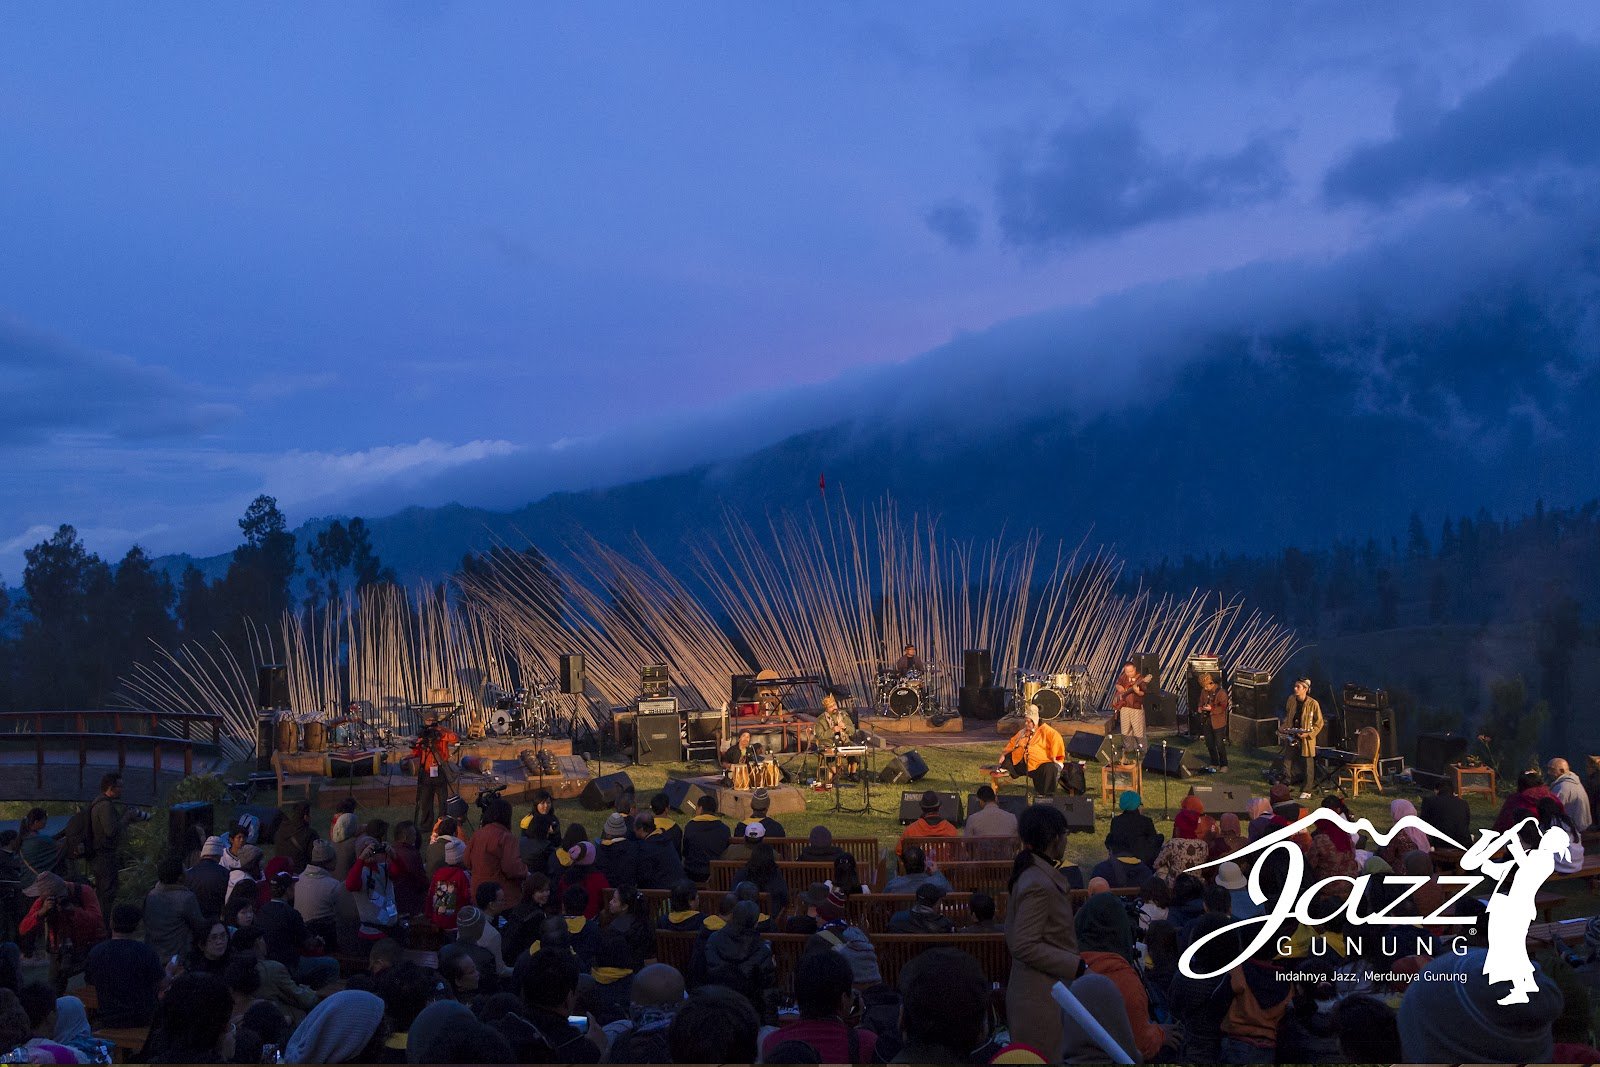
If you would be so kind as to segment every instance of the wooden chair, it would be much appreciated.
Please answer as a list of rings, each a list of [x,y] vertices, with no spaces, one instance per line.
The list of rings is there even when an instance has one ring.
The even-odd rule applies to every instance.
[[[285,790],[298,788],[305,790],[305,799],[309,802],[313,800],[313,788],[317,777],[316,773],[307,773],[308,760],[298,755],[287,755],[281,752],[273,752],[271,762],[276,779],[279,807],[285,804]]]
[[[1370,777],[1373,786],[1382,794],[1383,790],[1378,767],[1381,745],[1380,735],[1376,727],[1366,726],[1357,731],[1357,759],[1346,766],[1339,776],[1339,785],[1349,784],[1352,796],[1359,796],[1359,789],[1363,778]]]
[[[928,857],[941,864],[962,861],[997,860],[1012,862],[1020,848],[1020,843],[1015,836],[977,836],[954,838],[930,838],[917,841]]]

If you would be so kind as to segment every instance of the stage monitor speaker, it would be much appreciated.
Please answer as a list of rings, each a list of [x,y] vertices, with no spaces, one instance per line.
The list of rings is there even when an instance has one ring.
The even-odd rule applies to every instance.
[[[167,847],[189,863],[191,855],[197,854],[207,838],[214,832],[215,822],[214,804],[204,801],[187,801],[170,806]]]
[[[1470,743],[1469,738],[1446,733],[1424,733],[1417,736],[1414,770],[1439,778],[1443,777],[1451,764],[1457,762],[1465,756]]]
[[[635,788],[630,776],[624,772],[616,772],[593,779],[585,788],[579,798],[581,806],[588,810],[600,811],[614,809],[616,800],[624,794],[633,793]]]
[[[1071,735],[1067,745],[1067,756],[1081,760],[1092,760],[1098,762],[1109,762],[1111,755],[1109,742],[1105,735],[1093,733],[1085,730],[1079,730]]]
[[[917,751],[910,750],[898,754],[878,772],[880,782],[888,784],[902,784],[919,781],[929,772],[926,763]]]
[[[707,795],[714,795],[714,790],[708,790],[698,783],[690,780],[669,778],[664,784],[661,791],[666,794],[670,808],[675,811],[692,814],[698,813],[698,802],[701,797]]]
[[[272,664],[258,667],[257,710],[276,710],[290,708],[290,699],[287,666]]]
[[[256,770],[262,772],[270,772],[272,768],[272,757],[276,749],[277,731],[275,718],[270,714],[258,714],[257,723]]]
[[[635,761],[642,765],[683,761],[680,720],[676,712],[668,714],[640,714],[635,717]]]
[[[583,654],[561,654],[559,665],[559,681],[561,693],[571,695],[581,695],[585,688],[585,668]]]
[[[1275,717],[1252,718],[1230,713],[1229,720],[1229,744],[1251,748],[1270,748],[1277,746],[1277,733],[1279,722]]]
[[[1058,795],[1039,799],[1041,803],[1045,803],[1058,808],[1066,815],[1069,833],[1076,832],[1093,833],[1095,825],[1094,799],[1087,796]]]
[[[1380,758],[1384,760],[1400,756],[1398,723],[1395,710],[1387,706],[1380,709],[1373,709],[1347,705],[1344,709],[1344,743],[1337,746],[1348,751],[1356,751],[1356,739],[1358,731],[1369,726],[1378,730],[1380,741]]]
[[[921,806],[922,790],[908,790],[903,792],[898,816],[902,825],[908,825],[922,816]],[[960,797],[954,792],[939,791],[940,813],[942,817],[953,825],[959,826],[962,822],[962,811]]]
[[[1027,796],[1021,793],[998,793],[996,799],[996,803],[999,808],[1019,817],[1030,806]],[[966,800],[966,813],[970,814],[978,810],[981,804],[975,793],[968,793]]]
[[[1185,759],[1186,752],[1182,746],[1169,745],[1164,748],[1158,745],[1153,745],[1146,752],[1143,762],[1144,772],[1164,775],[1173,778],[1189,778],[1194,772]]]
[[[1138,676],[1150,675],[1150,681],[1146,683],[1147,691],[1152,693],[1160,689],[1162,684],[1160,658],[1158,654],[1151,652],[1135,652],[1128,657],[1134,663]]]
[[[720,743],[724,730],[727,717],[726,713],[719,709],[686,711],[687,720],[686,725],[687,739],[691,744],[716,742]]]
[[[1007,699],[1010,689],[1003,687],[973,687],[963,686],[958,693],[958,708],[962,717],[982,721],[997,721],[1005,716]]]
[[[1251,798],[1249,790],[1207,785],[1192,785],[1189,790],[1189,795],[1200,797],[1205,807],[1205,813],[1209,816],[1218,819],[1225,814],[1232,813],[1240,817],[1242,821],[1248,822],[1248,803]]]
[[[1169,729],[1176,727],[1178,701],[1176,695],[1168,691],[1152,689],[1146,696],[1145,702],[1146,727],[1153,728]]]
[[[992,686],[993,676],[991,653],[989,649],[968,649],[963,654],[964,668],[963,687],[976,688],[984,688]]]

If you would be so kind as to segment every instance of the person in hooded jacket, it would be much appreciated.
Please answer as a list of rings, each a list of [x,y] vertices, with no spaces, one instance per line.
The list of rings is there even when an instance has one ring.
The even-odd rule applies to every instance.
[[[512,811],[510,804],[501,797],[495,797],[485,806],[482,826],[472,837],[467,847],[466,862],[474,885],[497,881],[504,890],[506,907],[514,906],[520,899],[523,883],[529,870],[522,859],[518,844],[510,830]]]
[[[711,861],[722,857],[732,838],[731,829],[718,817],[718,804],[714,795],[707,794],[698,800],[698,813],[683,829],[683,864],[686,876],[702,885],[709,879]]]
[[[893,913],[888,924],[888,932],[900,934],[945,934],[955,932],[954,922],[940,910],[939,904],[946,894],[941,887],[932,883],[925,883],[916,889],[914,903],[906,910]]]
[[[627,816],[619,812],[614,812],[605,819],[598,845],[595,864],[611,886],[636,885],[638,881],[638,840],[634,835],[631,822]]]
[[[678,843],[681,833],[675,837],[662,830],[659,825],[660,820],[649,812],[640,812],[634,816],[633,831],[637,848],[638,887],[642,889],[669,889],[685,877]]]
[[[1133,963],[1134,945],[1130,919],[1122,901],[1111,894],[1100,894],[1089,898],[1074,917],[1078,951],[1090,971],[1104,976],[1116,985],[1126,1010],[1127,1020],[1140,1056],[1147,1061],[1155,1061],[1167,1040],[1167,1032],[1151,1019],[1147,992]]]
[[[743,995],[760,1011],[763,1005],[763,993],[776,984],[776,968],[771,946],[756,929],[759,912],[758,904],[750,901],[742,901],[735,905],[725,926],[711,935],[706,943],[705,968],[709,983],[725,986]]]
[[[539,789],[534,796],[532,812],[521,820],[518,843],[520,854],[526,867],[531,871],[547,871],[555,850],[560,847],[562,830],[560,820],[554,810],[554,798],[547,789]]]

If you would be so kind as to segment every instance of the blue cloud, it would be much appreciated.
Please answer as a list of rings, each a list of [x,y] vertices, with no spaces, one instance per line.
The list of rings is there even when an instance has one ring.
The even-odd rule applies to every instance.
[[[1180,218],[1277,196],[1288,182],[1278,137],[1256,136],[1236,152],[1195,156],[1158,150],[1129,115],[1115,112],[1087,122],[1064,124],[1047,138],[1015,144],[1002,151],[996,189],[1000,229],[1007,241],[1016,246],[1060,247],[1110,235],[1155,222]]]
[[[1426,188],[1471,185],[1555,165],[1586,168],[1600,164],[1600,46],[1567,38],[1545,38],[1528,47],[1499,75],[1461,98],[1454,107],[1424,115],[1397,108],[1396,133],[1392,139],[1355,148],[1324,177],[1324,193],[1333,202],[1363,201],[1381,205]]]
[[[928,209],[923,217],[928,227],[952,248],[963,250],[973,248],[978,242],[981,221],[978,209],[967,201],[957,198],[953,198],[941,202]]]

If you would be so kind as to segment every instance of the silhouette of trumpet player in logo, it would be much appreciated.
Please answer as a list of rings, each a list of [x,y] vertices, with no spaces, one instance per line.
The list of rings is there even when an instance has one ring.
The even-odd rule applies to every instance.
[[[1497,1002],[1501,1005],[1528,1003],[1528,993],[1538,990],[1534,967],[1525,948],[1529,929],[1536,916],[1535,895],[1554,871],[1557,856],[1565,856],[1573,841],[1561,826],[1553,826],[1540,833],[1537,820],[1530,816],[1501,834],[1485,828],[1459,862],[1462,872],[1478,871],[1497,883],[1488,901],[1487,953],[1483,972],[1491,984],[1509,980],[1513,988]],[[1531,848],[1524,845],[1524,831],[1530,839],[1537,834],[1537,843]],[[1504,848],[1509,854],[1508,859],[1493,859]]]

